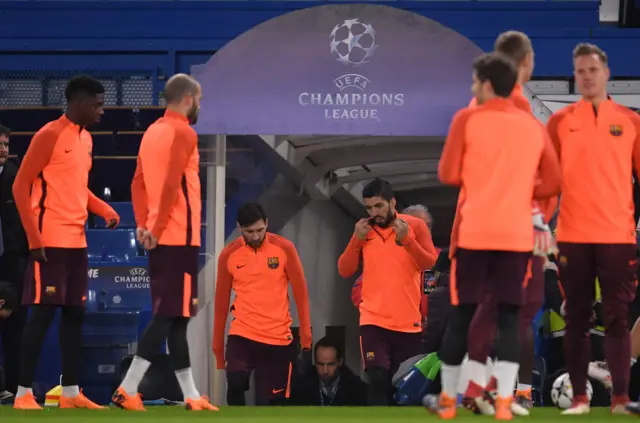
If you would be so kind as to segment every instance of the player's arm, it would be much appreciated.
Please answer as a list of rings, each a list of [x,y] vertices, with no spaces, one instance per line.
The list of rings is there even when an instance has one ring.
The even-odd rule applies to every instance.
[[[363,246],[366,241],[360,239],[354,234],[338,261],[338,271],[341,277],[347,278],[355,274],[359,267],[361,251]]]
[[[307,285],[302,265],[295,247],[292,243],[287,242],[282,245],[287,257],[287,264],[285,270],[288,279],[291,285],[293,294],[297,307],[300,326],[300,337],[302,348],[307,349],[311,349],[312,337],[310,311]]]
[[[47,130],[36,133],[32,139],[14,181],[12,190],[16,207],[18,211],[29,242],[30,249],[38,249],[43,247],[43,243],[36,216],[31,207],[31,192],[32,186],[38,176],[49,162],[53,153],[59,135],[56,131]]]
[[[538,168],[538,180],[534,188],[534,198],[540,200],[560,195],[562,183],[562,173],[556,151],[550,138],[544,128],[540,128],[544,138],[544,144]]]
[[[636,137],[634,142],[633,155],[633,163],[636,176],[636,179],[640,185],[639,177],[640,179],[640,116],[634,113],[631,117],[634,124],[636,133]]]
[[[137,228],[146,228],[146,224],[148,215],[148,207],[146,187],[144,181],[144,177],[141,159],[138,156],[135,173],[131,185],[131,190],[132,204]]]
[[[155,224],[151,231],[152,235],[157,239],[160,238],[169,221],[170,213],[178,195],[182,179],[190,157],[197,145],[197,136],[195,132],[177,128],[172,142],[168,167],[161,194],[157,219]]]
[[[101,217],[106,221],[108,227],[112,228],[118,226],[120,219],[120,217],[114,209],[107,203],[103,201],[96,196],[87,188],[89,190],[87,207],[88,211]]]
[[[447,185],[462,186],[462,166],[465,149],[466,125],[471,109],[464,109],[456,113],[450,127],[439,163],[438,174],[440,181]]]
[[[404,247],[411,256],[421,270],[429,270],[433,267],[437,260],[438,255],[434,246],[429,229],[425,222],[419,219],[417,220],[413,220],[408,229],[408,234],[401,240]]]
[[[230,303],[231,293],[233,282],[233,277],[228,269],[228,261],[230,254],[229,248],[225,248],[221,253],[218,260],[218,264],[214,303],[214,320],[213,343],[212,347],[216,360],[216,365],[217,369],[224,369],[225,365],[225,358],[224,339],[226,326]]]

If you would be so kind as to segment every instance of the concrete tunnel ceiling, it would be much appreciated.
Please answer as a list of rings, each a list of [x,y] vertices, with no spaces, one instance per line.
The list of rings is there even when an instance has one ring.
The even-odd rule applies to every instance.
[[[306,190],[314,198],[328,198],[343,190],[349,191],[359,200],[362,186],[375,177],[388,178],[404,203],[422,202],[439,218],[436,208],[455,206],[455,191],[442,186],[437,179],[437,165],[446,133],[453,114],[468,103],[472,61],[483,51],[466,37],[432,20],[409,11],[375,4],[344,4],[320,6],[291,12],[258,25],[232,41],[212,56],[206,64],[192,67],[192,73],[203,85],[202,111],[196,129],[200,135],[224,134],[228,135],[269,134],[259,136],[302,174]]]

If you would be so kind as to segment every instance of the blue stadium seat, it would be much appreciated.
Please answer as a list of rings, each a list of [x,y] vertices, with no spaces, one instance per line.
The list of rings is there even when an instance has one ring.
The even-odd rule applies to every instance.
[[[108,131],[112,132],[119,131],[132,131],[139,130],[139,124],[137,123],[137,119],[132,108],[120,107],[115,107],[111,108],[107,107],[104,110],[104,114],[100,122],[91,128],[95,131]]]
[[[144,130],[158,119],[164,115],[165,108],[161,107],[141,107],[138,112],[138,121],[143,131]]]
[[[135,230],[131,229],[88,229],[87,234],[88,253],[90,261],[129,263],[139,255],[139,248],[135,236]]]
[[[119,215],[120,217],[120,221],[119,228],[123,229],[130,228],[136,228],[136,224],[132,204],[131,202],[111,202],[110,204]]]
[[[140,145],[144,132],[140,131],[134,131],[126,132],[122,131],[116,133],[117,154],[125,156],[137,156],[138,154]]]
[[[112,155],[116,153],[116,146],[114,138],[114,134],[111,132],[92,132],[91,133],[93,141],[93,155],[96,156]]]
[[[0,108],[0,124],[8,127],[14,132],[33,132],[37,131],[48,122],[60,118],[64,110],[59,107],[34,107],[32,108]]]

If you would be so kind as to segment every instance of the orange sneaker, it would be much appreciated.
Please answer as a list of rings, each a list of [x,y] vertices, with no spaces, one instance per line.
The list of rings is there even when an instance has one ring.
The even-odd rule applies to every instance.
[[[14,409],[21,410],[41,410],[43,409],[36,401],[35,397],[31,391],[22,396],[16,398],[14,402]]]
[[[143,404],[142,399],[140,394],[135,395],[131,395],[127,394],[125,390],[120,386],[113,395],[112,400],[113,404],[120,408],[131,411],[146,411]]]
[[[187,410],[196,411],[219,411],[219,409],[210,403],[209,398],[203,396],[196,400],[188,399],[185,402],[185,406]]]
[[[59,408],[66,409],[78,408],[95,410],[98,409],[104,409],[105,407],[99,405],[93,402],[86,397],[82,392],[80,389],[80,393],[74,397],[66,397],[62,395],[60,397]]]
[[[511,409],[511,405],[514,397],[509,397],[505,398],[497,396],[495,404],[495,420],[513,420],[513,414]]]

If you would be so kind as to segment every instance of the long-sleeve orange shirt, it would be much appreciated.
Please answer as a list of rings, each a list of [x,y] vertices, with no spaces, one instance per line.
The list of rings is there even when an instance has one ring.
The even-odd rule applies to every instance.
[[[562,197],[556,232],[557,240],[561,242],[590,243],[636,243],[632,178],[634,166],[636,174],[640,175],[640,116],[623,106],[615,103],[610,99],[601,103],[596,110],[592,103],[581,100],[554,113],[546,124],[558,154],[563,176]]]
[[[541,209],[547,222],[551,219],[557,206],[557,197],[553,196],[545,199],[533,200],[532,205],[532,209],[534,213]],[[530,102],[524,95],[522,86],[518,83],[514,88],[509,98],[517,108],[532,115],[533,111]],[[451,241],[449,253],[449,257],[452,258],[455,256],[456,246],[460,221],[459,212],[461,205],[464,201],[464,192],[461,190],[459,194],[454,221],[451,233]],[[477,107],[477,101],[474,96],[470,102],[468,107]]]
[[[233,317],[229,331],[229,335],[236,335],[259,342],[272,345],[287,345],[292,341],[290,306],[288,294],[288,287],[290,283],[297,308],[300,327],[300,340],[303,348],[310,348],[312,343],[311,322],[307,287],[303,269],[294,244],[283,237],[272,233],[267,233],[264,241],[260,247],[256,249],[246,244],[242,236],[225,247],[219,256],[215,296],[213,350],[216,356],[218,368],[224,368],[224,339],[227,317],[230,310]],[[229,309],[232,288],[235,293],[234,305]]]
[[[362,299],[359,307],[360,315],[360,325],[373,325],[394,331],[407,332],[421,332],[421,319],[422,271],[431,269],[437,260],[437,253],[432,241],[430,232],[424,221],[409,215],[399,214],[397,216],[409,224],[409,232],[402,241],[402,246],[397,245],[394,228],[382,228],[374,226],[375,230],[371,230],[365,240],[360,240],[354,234],[338,262],[338,272],[344,279],[352,276],[358,269],[361,255],[363,260],[362,287]]]
[[[452,247],[486,250],[529,251],[533,250],[533,236],[531,216],[532,198],[545,198],[559,194],[561,178],[557,157],[544,128],[530,113],[520,110],[509,100],[495,98],[482,105],[461,110],[454,117],[439,165],[439,177],[443,183],[461,187],[461,194],[458,201],[457,222],[452,239]]]
[[[135,174],[131,186],[133,207],[137,226],[150,230],[160,245],[179,246],[200,246],[201,192],[199,173],[199,153],[197,145],[197,136],[186,117],[171,110],[167,110],[164,116],[151,125],[144,134],[140,147]]]
[[[43,126],[33,137],[13,185],[14,199],[29,241],[29,248],[34,249],[44,247],[71,248],[86,248],[85,224],[88,214],[88,210],[108,220],[114,219],[118,220],[118,215],[110,206],[91,193],[88,187],[88,175],[92,165],[92,139],[90,133],[72,122],[65,115]]]

